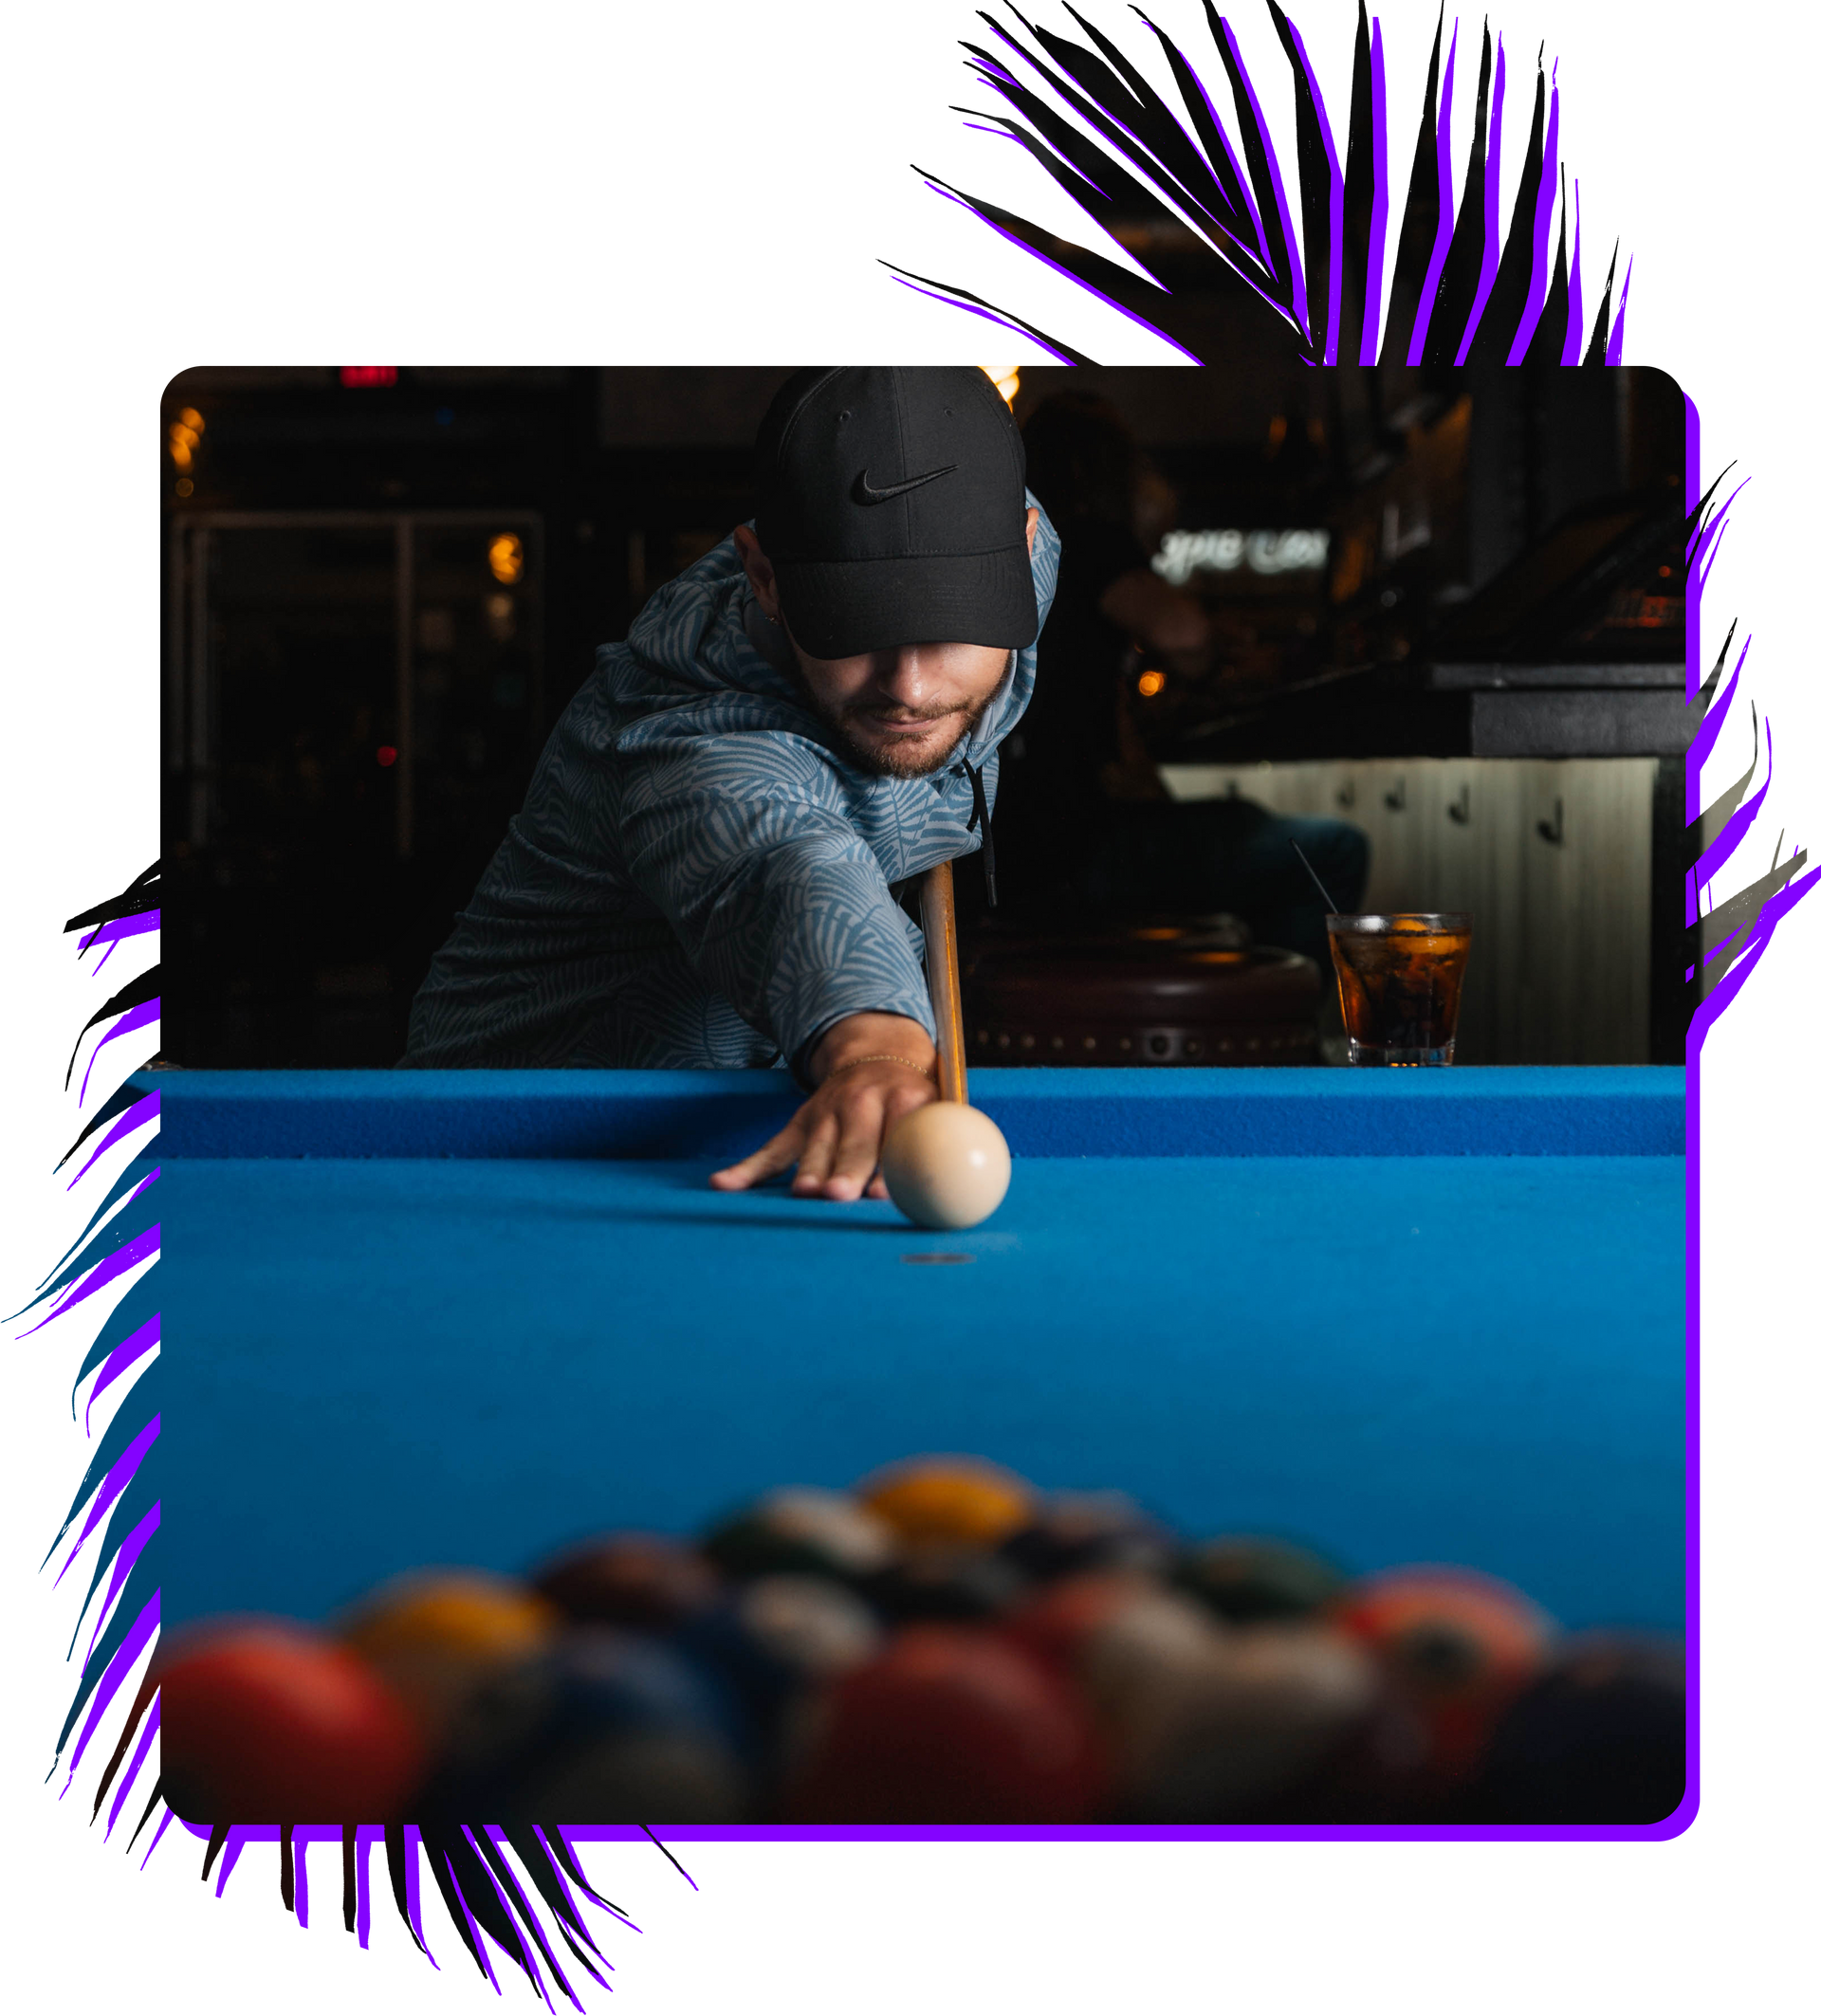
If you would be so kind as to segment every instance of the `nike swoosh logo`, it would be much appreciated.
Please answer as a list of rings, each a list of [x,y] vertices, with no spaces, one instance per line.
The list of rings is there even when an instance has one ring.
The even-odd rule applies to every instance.
[[[865,468],[856,476],[852,492],[854,501],[864,505],[883,503],[954,471],[959,465],[950,465],[895,484],[876,488],[869,485]]]

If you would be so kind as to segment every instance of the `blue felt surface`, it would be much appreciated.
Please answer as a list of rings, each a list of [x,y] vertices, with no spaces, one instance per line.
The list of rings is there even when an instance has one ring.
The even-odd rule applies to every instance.
[[[1570,1622],[1680,1625],[1683,1586],[1683,1163],[1669,1156],[1022,1160],[1002,1211],[972,1234],[919,1234],[887,1207],[709,1193],[701,1162],[168,1160],[164,1169],[165,1616],[247,1606],[319,1615],[393,1569],[440,1560],[513,1567],[600,1524],[688,1530],[746,1494],[782,1481],[842,1484],[879,1461],[922,1449],[979,1450],[1049,1485],[1124,1486],[1193,1533],[1238,1527],[1304,1535],[1362,1569],[1409,1559],[1452,1559],[1512,1577]],[[905,1266],[905,1254],[969,1252],[967,1266]]]
[[[970,1097],[1001,1125],[1016,1156],[1343,1155],[1683,1155],[1685,1144],[1683,1072],[1665,1067],[1408,1070],[983,1070],[970,1074]],[[161,1093],[161,1153],[164,1157],[582,1157],[734,1160],[784,1124],[800,1097],[782,1072],[148,1072],[137,1083]]]

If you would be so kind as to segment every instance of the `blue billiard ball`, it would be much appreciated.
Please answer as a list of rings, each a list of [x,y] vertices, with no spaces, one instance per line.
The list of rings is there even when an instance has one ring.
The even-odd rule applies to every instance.
[[[792,1715],[819,1689],[875,1655],[883,1640],[883,1626],[873,1607],[851,1589],[825,1577],[793,1574],[757,1577],[732,1589],[722,1603],[691,1619],[675,1634],[676,1648],[722,1684],[734,1705],[742,1752],[756,1760],[768,1760],[787,1735]]]
[[[455,1729],[431,1801],[435,1815],[469,1821],[584,1824],[721,1821],[743,1817],[748,1797],[747,1775],[735,1750],[736,1712],[724,1687],[672,1646],[655,1638],[597,1626],[573,1629],[550,1650],[498,1676],[472,1702]]]

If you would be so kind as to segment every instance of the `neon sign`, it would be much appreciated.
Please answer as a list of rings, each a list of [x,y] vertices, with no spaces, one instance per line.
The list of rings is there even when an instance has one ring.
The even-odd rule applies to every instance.
[[[1260,576],[1320,573],[1327,564],[1330,535],[1325,529],[1299,529],[1274,531],[1216,530],[1172,531],[1165,535],[1161,552],[1150,562],[1154,572],[1178,586],[1199,572],[1228,573],[1246,572]]]

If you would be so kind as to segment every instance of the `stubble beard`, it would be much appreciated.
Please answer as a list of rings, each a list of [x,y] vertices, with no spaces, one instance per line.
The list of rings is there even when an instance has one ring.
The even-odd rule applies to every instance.
[[[866,717],[863,709],[850,709],[834,714],[811,700],[833,733],[841,751],[854,765],[868,774],[900,779],[911,779],[932,776],[949,765],[957,751],[969,739],[988,708],[1004,689],[1016,668],[1017,652],[1008,651],[1004,671],[987,694],[962,714],[958,727],[938,750],[871,746],[857,738],[851,724]],[[947,712],[933,716],[914,717],[942,721],[953,718]]]

